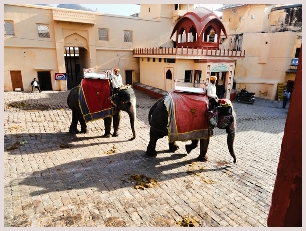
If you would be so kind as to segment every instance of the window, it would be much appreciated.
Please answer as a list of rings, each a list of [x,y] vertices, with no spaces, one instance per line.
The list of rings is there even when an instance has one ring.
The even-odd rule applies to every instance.
[[[162,58],[159,58],[159,62],[163,61],[162,60]]]
[[[153,58],[153,62],[155,62],[155,58]]]
[[[108,29],[104,28],[99,28],[98,31],[99,36],[99,40],[104,41],[108,41]]]
[[[39,37],[44,38],[50,38],[49,29],[50,28],[46,25],[43,25],[39,24],[38,26],[37,24],[38,32]]]
[[[186,69],[185,74],[184,82],[188,82],[191,83],[192,81],[192,70],[187,70]]]
[[[175,63],[176,60],[175,59],[171,59],[165,58],[164,61],[166,63]]]
[[[14,34],[14,30],[13,23],[11,22],[6,22],[8,21],[4,22],[4,35],[16,35]]]
[[[132,31],[124,31],[124,42],[132,42]]]
[[[147,62],[150,62],[150,58],[147,58]]]
[[[201,70],[195,70],[195,76],[194,87],[200,87],[200,84],[202,72]]]

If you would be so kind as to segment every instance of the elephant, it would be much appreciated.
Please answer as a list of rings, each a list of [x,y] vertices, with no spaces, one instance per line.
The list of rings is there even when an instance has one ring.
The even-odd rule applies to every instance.
[[[129,116],[131,128],[133,136],[129,139],[132,140],[136,138],[135,126],[134,126],[136,118],[136,98],[135,93],[131,86],[128,85],[121,88],[119,92],[111,96],[106,100],[110,100],[112,105],[112,113],[106,116],[102,117],[104,121],[105,132],[102,137],[108,138],[111,136],[116,137],[119,135],[118,133],[120,121],[120,115],[121,111],[127,112]],[[68,95],[67,100],[68,107],[72,110],[72,119],[69,131],[70,134],[87,133],[87,125],[81,110],[79,100],[79,95],[81,84],[71,89]],[[77,125],[79,121],[81,126],[81,130],[82,131],[78,132]],[[113,121],[113,134],[111,134],[111,127]]]
[[[198,157],[197,156],[197,161],[207,161],[206,153],[208,149],[210,138],[213,134],[213,130],[216,126],[221,129],[225,129],[227,133],[227,143],[230,154],[233,158],[233,162],[236,163],[236,158],[233,146],[235,136],[236,124],[235,113],[230,102],[230,106],[228,105],[219,106],[212,111],[206,111],[203,116],[205,117],[204,120],[206,120],[208,125],[208,133],[207,137],[203,138],[199,138],[191,139],[191,144],[186,144],[185,147],[187,153],[189,154],[197,146],[200,139],[200,153]],[[171,118],[171,114],[169,112],[169,108],[166,107],[165,102],[167,96],[164,96],[156,101],[154,105],[150,109],[148,114],[148,118],[150,127],[150,138],[148,146],[147,145],[146,155],[155,157],[157,156],[156,147],[157,140],[165,136],[169,135],[169,152],[175,152],[179,148],[175,141],[170,140],[169,131],[169,122],[174,118]],[[186,141],[185,139],[180,141]],[[226,120],[225,122],[224,117]]]

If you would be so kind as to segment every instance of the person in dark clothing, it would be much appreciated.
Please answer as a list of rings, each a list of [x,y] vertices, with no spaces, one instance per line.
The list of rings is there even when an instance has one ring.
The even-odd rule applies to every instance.
[[[287,103],[290,98],[291,94],[288,90],[287,92],[287,89],[284,90],[283,101],[283,108],[285,108]]]

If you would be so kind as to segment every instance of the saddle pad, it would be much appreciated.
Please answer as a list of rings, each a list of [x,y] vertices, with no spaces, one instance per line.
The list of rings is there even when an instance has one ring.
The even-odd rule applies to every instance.
[[[110,84],[108,80],[100,79],[82,79],[79,90],[79,105],[84,118],[85,122],[88,122],[92,120],[101,119],[112,115],[112,108],[110,99],[109,99],[111,95]]]
[[[208,100],[207,96],[202,94],[188,93],[179,92],[171,91],[165,96],[164,103],[167,109],[168,113],[168,137],[170,142],[177,141],[184,141],[196,139],[205,139],[209,137],[207,111],[208,113]]]

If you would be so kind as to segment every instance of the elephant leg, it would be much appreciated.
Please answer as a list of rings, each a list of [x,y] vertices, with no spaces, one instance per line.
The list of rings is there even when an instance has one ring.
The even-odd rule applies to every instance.
[[[197,147],[198,143],[199,140],[195,139],[197,140],[192,140],[192,143],[190,144],[185,145],[185,148],[188,155],[193,149],[195,149]]]
[[[104,137],[109,138],[111,135],[110,131],[112,122],[112,117],[107,117],[103,119],[104,121],[105,132],[103,136],[101,137]]]
[[[75,110],[72,110],[72,121],[69,129],[69,133],[71,134],[75,134],[79,133],[79,132],[77,128],[78,121]]]
[[[158,135],[158,134],[151,126],[150,129],[150,140],[148,145],[147,148],[146,154],[149,156],[157,156],[156,147],[157,140],[160,138],[162,138],[162,136]]]
[[[176,143],[175,141],[173,142],[169,142],[169,150],[172,152],[174,152],[179,149],[179,147]]]
[[[207,159],[206,154],[208,149],[210,138],[209,136],[207,139],[201,139],[200,142],[200,154],[197,158],[198,161],[207,161]]]
[[[120,134],[118,134],[120,119],[121,119],[120,112],[119,110],[119,112],[113,115],[113,127],[114,131],[112,136],[115,137],[116,137]]]
[[[228,149],[230,153],[230,154],[233,158],[233,160],[234,158],[233,163],[236,163],[236,157],[234,151],[233,145],[235,136],[235,132],[231,131],[230,128],[226,128],[226,131],[228,135],[227,136],[227,141]]]
[[[83,117],[81,116],[79,121],[81,125],[81,133],[87,133],[87,125]]]

